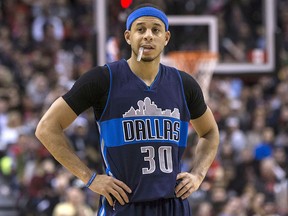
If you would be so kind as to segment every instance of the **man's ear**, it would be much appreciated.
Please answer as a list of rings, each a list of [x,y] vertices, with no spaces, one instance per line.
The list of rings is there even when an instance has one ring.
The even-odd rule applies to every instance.
[[[125,41],[126,39],[127,44],[131,45],[130,36],[130,31],[129,30],[125,30],[124,35]]]
[[[167,45],[170,39],[171,35],[170,31],[166,31],[165,40],[165,47]]]

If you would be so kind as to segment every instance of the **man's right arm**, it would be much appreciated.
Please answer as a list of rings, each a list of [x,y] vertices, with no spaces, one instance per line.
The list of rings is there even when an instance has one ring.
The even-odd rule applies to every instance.
[[[52,155],[60,163],[72,173],[84,182],[88,182],[88,181],[92,174],[92,172],[79,158],[74,152],[70,146],[65,135],[64,134],[64,130],[78,117],[61,96],[54,102],[41,119],[38,124],[35,132],[36,136]]]
[[[52,155],[55,159],[74,175],[85,183],[87,183],[91,177],[93,173],[79,157],[75,153],[70,146],[64,133],[64,130],[77,118],[77,114],[65,100],[61,97],[55,101],[47,111],[39,122],[35,132],[36,136]],[[112,195],[122,205],[129,202],[127,194],[131,192],[130,188],[122,182],[110,176],[104,175],[97,175],[95,179],[89,187],[93,191],[106,197],[110,205],[113,205]],[[76,86],[81,86],[81,79],[72,89]],[[73,103],[79,103],[79,100],[75,99]],[[80,109],[84,110],[83,105]],[[79,92],[74,89],[75,92]],[[74,97],[71,94],[70,97]]]

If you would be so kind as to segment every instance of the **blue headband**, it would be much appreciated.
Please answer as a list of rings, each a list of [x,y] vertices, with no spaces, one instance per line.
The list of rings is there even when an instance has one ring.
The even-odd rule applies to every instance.
[[[165,30],[168,31],[169,24],[168,23],[168,19],[166,15],[162,11],[157,9],[153,7],[142,7],[132,12],[128,17],[126,23],[126,29],[129,30],[130,30],[133,22],[140,17],[146,16],[150,16],[158,18],[165,24]]]

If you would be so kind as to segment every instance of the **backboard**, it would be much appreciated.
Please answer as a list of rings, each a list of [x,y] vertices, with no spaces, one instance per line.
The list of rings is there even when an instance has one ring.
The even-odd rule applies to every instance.
[[[223,54],[222,58],[220,57],[217,65],[213,73],[220,74],[247,73],[271,73],[275,68],[275,3],[270,0],[262,0],[261,4],[263,8],[259,8],[259,12],[262,16],[261,21],[262,22],[259,26],[259,30],[263,37],[257,40],[262,41],[262,48],[255,44],[251,46],[242,53],[237,46],[241,47],[241,44],[236,44],[232,38],[222,36],[219,31],[222,27],[222,25],[219,21],[217,15],[199,15],[195,16],[187,15],[168,15],[168,18],[170,26],[169,28],[174,36],[165,50],[164,55],[173,50],[182,50],[190,51],[202,49],[217,53]],[[226,56],[230,55],[233,57],[227,58],[223,52],[228,54]],[[249,31],[244,25],[243,30],[245,35],[245,28]],[[235,28],[241,28],[240,24]],[[185,41],[189,41],[191,43],[185,43]]]

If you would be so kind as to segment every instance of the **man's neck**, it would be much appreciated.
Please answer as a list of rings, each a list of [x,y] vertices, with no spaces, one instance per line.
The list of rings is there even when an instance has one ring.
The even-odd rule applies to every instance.
[[[158,73],[160,64],[159,65],[160,61],[157,59],[154,60],[149,62],[145,62],[142,60],[138,62],[135,58],[131,57],[131,58],[127,60],[129,66],[132,72],[136,75],[148,86],[150,86],[153,82]]]

